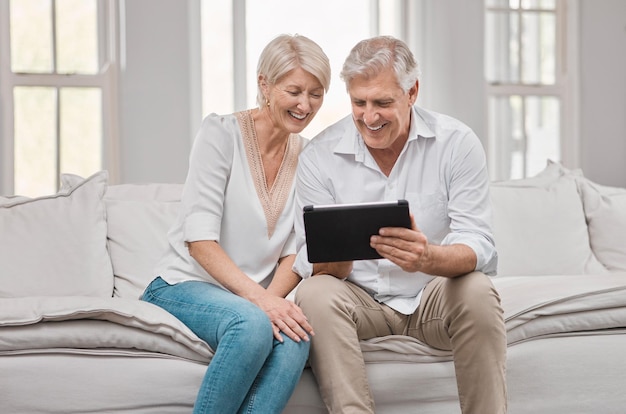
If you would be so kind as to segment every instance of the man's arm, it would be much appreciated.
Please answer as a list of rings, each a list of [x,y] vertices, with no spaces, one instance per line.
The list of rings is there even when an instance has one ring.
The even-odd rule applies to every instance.
[[[379,254],[397,265],[407,272],[421,272],[432,275],[447,277],[456,277],[470,272],[476,269],[477,258],[473,249],[463,244],[439,245],[430,244],[426,236],[417,228],[413,216],[411,216],[412,229],[398,228],[381,228],[380,234],[371,238],[371,245]]]

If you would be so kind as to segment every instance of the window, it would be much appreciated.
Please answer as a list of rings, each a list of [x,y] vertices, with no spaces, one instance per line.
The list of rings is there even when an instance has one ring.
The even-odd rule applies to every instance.
[[[319,0],[313,3],[305,0],[274,0],[254,1],[234,0],[217,2],[209,0],[202,0],[202,40],[203,116],[212,113],[228,113],[256,106],[256,64],[263,47],[274,37],[282,33],[305,35],[319,44],[328,56],[331,64],[332,77],[330,90],[319,113],[302,134],[310,138],[327,126],[350,113],[350,105],[343,81],[338,77],[341,67],[350,49],[360,40],[379,34],[389,34],[407,40],[404,34],[407,23],[406,3],[395,0],[377,0],[365,2],[361,0]]]
[[[8,64],[0,65],[0,86],[2,94],[2,129],[0,133],[1,179],[0,186],[3,194],[18,194],[30,196],[54,193],[58,189],[60,173],[73,173],[86,177],[105,167],[107,155],[112,151],[115,119],[111,104],[116,89],[112,55],[115,43],[111,37],[115,4],[109,1],[87,0],[11,0],[0,4],[0,59]]]
[[[545,167],[547,159],[577,164],[576,156],[575,127],[565,127],[575,123],[566,121],[576,119],[569,98],[574,98],[571,82],[573,69],[571,51],[566,49],[567,26],[573,22],[568,17],[565,0],[486,0],[485,73],[488,84],[489,150],[490,170],[494,179],[521,178],[534,175]]]

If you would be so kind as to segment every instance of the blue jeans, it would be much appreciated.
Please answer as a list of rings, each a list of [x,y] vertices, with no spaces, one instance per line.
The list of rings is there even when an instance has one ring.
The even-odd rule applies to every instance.
[[[277,341],[274,337],[271,323],[265,312],[250,302],[218,286],[207,282],[191,281],[170,285],[158,276],[146,289],[141,299],[163,308],[181,320],[199,337],[208,343],[215,352],[206,372],[194,406],[194,413],[280,413],[286,405],[298,382],[308,356],[310,342],[302,341],[298,343],[283,335],[284,342]]]

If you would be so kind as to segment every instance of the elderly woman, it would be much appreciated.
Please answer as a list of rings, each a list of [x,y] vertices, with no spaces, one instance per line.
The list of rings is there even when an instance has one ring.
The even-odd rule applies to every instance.
[[[301,280],[291,269],[296,251],[293,226],[294,216],[294,178],[299,154],[306,141],[299,134],[312,120],[320,108],[330,84],[330,65],[327,57],[318,45],[304,36],[281,35],[267,45],[260,56],[257,72],[259,107],[228,115],[211,114],[205,118],[193,146],[178,219],[169,233],[169,249],[157,267],[156,277],[145,290],[142,300],[158,305],[173,314],[216,351],[208,367],[194,406],[194,413],[224,413],[247,412],[280,413],[286,405],[300,377],[309,352],[309,336],[314,333],[301,309],[285,297]]]

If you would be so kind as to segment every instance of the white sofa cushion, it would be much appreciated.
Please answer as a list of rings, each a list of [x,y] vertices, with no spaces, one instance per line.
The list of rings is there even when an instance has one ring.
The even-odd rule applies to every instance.
[[[2,335],[0,342],[0,356],[4,352],[47,350],[54,348],[78,349],[87,354],[89,349],[98,349],[102,352],[118,353],[122,350],[156,352],[193,360],[205,363],[209,361],[213,353],[209,345],[196,336],[188,327],[170,313],[155,305],[134,299],[88,297],[82,296],[61,296],[57,297],[36,297],[4,299],[1,313],[0,324]]]
[[[114,295],[126,298],[138,298],[149,283],[155,277],[154,268],[167,247],[167,234],[178,213],[183,184],[124,184],[110,186],[105,196],[105,201],[107,208],[108,242],[115,278]]]
[[[537,176],[526,179],[491,183],[491,198],[494,211],[493,217],[494,235],[499,256],[498,275],[529,275],[599,274],[608,272],[592,252],[581,198],[578,191],[575,173],[565,174],[557,163],[549,163],[545,170]]]
[[[73,295],[111,297],[113,289],[113,273],[106,245],[106,212],[103,200],[109,173],[101,171],[86,179],[72,175],[62,175],[62,188],[57,194],[35,198],[19,197],[0,197],[0,261],[2,268],[0,275],[0,297],[53,296],[68,296]]]
[[[602,264],[610,270],[626,270],[626,245],[624,241],[626,233],[626,189],[622,188],[604,186],[594,183],[587,179],[579,179],[579,185],[583,198],[585,213],[588,223],[591,247],[595,254]]]

